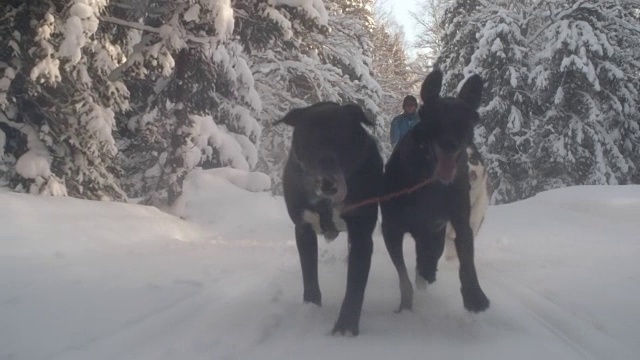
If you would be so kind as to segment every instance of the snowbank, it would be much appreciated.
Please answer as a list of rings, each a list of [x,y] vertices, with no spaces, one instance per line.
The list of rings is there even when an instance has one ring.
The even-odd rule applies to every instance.
[[[8,192],[0,192],[0,256],[11,256],[22,255],[26,256],[60,254],[68,252],[79,253],[91,252],[106,246],[135,246],[138,242],[187,241],[203,237],[205,232],[196,225],[188,223],[180,219],[164,213],[153,207],[139,205],[83,200],[72,198],[37,196]]]

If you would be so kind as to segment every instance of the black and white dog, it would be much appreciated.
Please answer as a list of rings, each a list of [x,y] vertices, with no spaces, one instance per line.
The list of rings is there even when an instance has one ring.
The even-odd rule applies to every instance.
[[[385,244],[399,276],[401,295],[399,311],[413,309],[413,291],[404,260],[402,243],[405,233],[410,233],[415,240],[417,271],[429,284],[436,280],[437,264],[444,251],[446,224],[450,221],[456,233],[455,244],[460,262],[459,274],[464,307],[473,312],[485,311],[489,306],[489,300],[479,285],[474,259],[473,232],[470,225],[471,210],[467,147],[471,145],[474,135],[474,127],[480,120],[477,110],[481,102],[482,80],[478,75],[471,76],[463,85],[457,98],[440,96],[443,75],[441,71],[435,70],[424,80],[420,93],[423,103],[418,112],[421,120],[398,144],[386,165],[383,180],[383,194],[390,194],[412,187],[430,178],[430,183],[414,192],[381,203],[382,217],[382,230]]]
[[[321,295],[318,278],[318,253],[317,234],[323,234],[327,240],[334,240],[340,231],[347,231],[349,244],[347,288],[338,319],[333,329],[333,334],[359,335],[359,321],[370,267],[373,248],[372,234],[377,221],[378,206],[375,201],[345,212],[344,208],[379,196],[382,181],[383,163],[375,141],[362,125],[372,125],[359,106],[351,104],[342,106],[331,102],[323,102],[304,108],[292,110],[280,121],[294,127],[290,153],[283,174],[284,197],[289,215],[295,226],[295,236],[301,263],[304,289],[303,301],[321,305]]]
[[[486,167],[481,155],[473,142],[467,149],[470,187],[469,195],[471,208],[470,221],[470,225],[475,239],[484,220],[485,214],[490,202],[491,192]],[[457,254],[454,241],[456,234],[450,222],[447,224],[445,248],[445,260],[452,261],[457,258]]]

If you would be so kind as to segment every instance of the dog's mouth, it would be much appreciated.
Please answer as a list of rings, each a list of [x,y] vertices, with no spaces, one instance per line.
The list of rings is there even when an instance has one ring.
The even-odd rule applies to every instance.
[[[435,176],[442,182],[446,184],[451,183],[455,177],[457,172],[457,162],[460,151],[457,151],[453,153],[449,153],[444,151],[437,146],[436,147],[437,164],[435,171]]]

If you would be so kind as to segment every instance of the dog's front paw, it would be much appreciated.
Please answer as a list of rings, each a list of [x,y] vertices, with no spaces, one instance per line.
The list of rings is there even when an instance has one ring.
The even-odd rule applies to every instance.
[[[309,291],[304,291],[303,298],[303,302],[306,303],[311,303],[316,305],[320,307],[322,306],[321,294],[319,290],[311,290]]]
[[[417,275],[426,281],[429,284],[433,284],[436,280],[436,272],[435,268],[430,270],[422,270],[417,272]],[[418,276],[416,276],[416,281],[418,277]]]
[[[476,287],[466,288],[463,287],[461,290],[464,306],[469,311],[476,313],[484,311],[488,308],[490,303],[489,300],[480,287]]]
[[[329,230],[331,231],[325,231],[323,235],[324,235],[325,240],[328,242],[335,240],[338,237],[339,233],[336,229],[335,231]]]
[[[359,333],[359,328],[358,323],[348,319],[343,319],[343,317],[339,318],[330,334],[335,336],[337,335],[349,337],[356,337]]]
[[[412,311],[412,300],[403,299],[402,298],[401,303],[397,310],[395,310],[395,313],[400,313],[405,310],[410,311]]]

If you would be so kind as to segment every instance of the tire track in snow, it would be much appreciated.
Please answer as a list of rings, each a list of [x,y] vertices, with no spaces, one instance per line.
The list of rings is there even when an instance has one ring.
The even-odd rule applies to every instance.
[[[529,314],[531,319],[538,323],[583,359],[593,360],[610,358],[631,360],[637,358],[623,344],[612,337],[578,315],[530,287],[497,279],[494,277],[489,280],[497,284],[500,290],[521,304],[523,309]]]
[[[71,345],[45,358],[53,360],[146,359],[171,359],[182,358],[186,355],[190,359],[238,359],[249,353],[253,353],[260,345],[268,342],[274,334],[279,333],[283,323],[287,318],[287,313],[291,308],[291,304],[283,300],[283,285],[273,280],[283,274],[275,274],[268,272],[257,273],[251,269],[245,272],[227,272],[223,270],[216,281],[201,287],[196,292],[152,312],[128,322],[123,326],[103,335],[82,343]],[[190,282],[181,280],[181,284]]]
[[[111,331],[78,344],[73,344],[59,351],[45,356],[44,358],[53,360],[60,359],[96,359],[96,354],[107,354],[115,348],[123,348],[121,343],[132,342],[132,339],[140,339],[136,336],[131,336],[132,331],[134,333],[139,329],[146,327],[151,323],[155,323],[157,319],[167,317],[171,314],[180,311],[181,308],[188,308],[194,311],[194,301],[201,295],[202,289],[196,292],[181,298],[153,311],[140,316],[128,321],[122,326]]]

